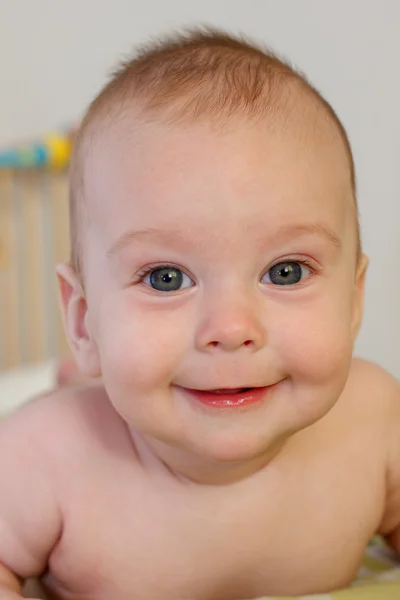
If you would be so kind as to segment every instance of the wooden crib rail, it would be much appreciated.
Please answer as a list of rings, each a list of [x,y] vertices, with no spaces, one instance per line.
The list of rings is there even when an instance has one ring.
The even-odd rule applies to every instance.
[[[0,370],[37,362],[65,354],[67,349],[59,312],[55,270],[56,263],[69,259],[67,177],[64,172],[52,172],[43,170],[21,171],[0,171]]]

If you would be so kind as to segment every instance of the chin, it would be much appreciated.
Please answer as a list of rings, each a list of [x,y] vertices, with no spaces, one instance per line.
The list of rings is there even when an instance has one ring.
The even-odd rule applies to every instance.
[[[236,463],[258,461],[265,459],[266,463],[271,457],[276,455],[279,450],[283,445],[286,436],[258,436],[241,434],[232,432],[223,434],[216,435],[214,439],[207,439],[196,445],[195,453],[210,460],[222,463]]]

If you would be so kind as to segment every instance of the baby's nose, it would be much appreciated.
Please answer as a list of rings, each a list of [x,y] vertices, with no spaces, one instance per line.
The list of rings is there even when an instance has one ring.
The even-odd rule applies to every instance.
[[[254,306],[243,304],[236,304],[222,305],[218,303],[218,305],[203,313],[203,317],[197,329],[197,348],[202,351],[216,351],[220,350],[233,351],[240,349],[244,349],[252,352],[261,348],[266,342],[266,334],[265,329],[261,321],[259,312]]]

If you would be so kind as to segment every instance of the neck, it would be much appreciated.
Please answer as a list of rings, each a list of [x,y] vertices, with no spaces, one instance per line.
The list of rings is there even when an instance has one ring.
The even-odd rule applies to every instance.
[[[192,454],[188,450],[170,446],[152,438],[144,436],[136,431],[131,431],[132,439],[141,462],[149,469],[167,470],[179,480],[204,485],[226,485],[247,479],[267,467],[280,452],[285,444],[286,439],[278,440],[273,447],[254,457],[241,461],[218,461],[213,459]]]

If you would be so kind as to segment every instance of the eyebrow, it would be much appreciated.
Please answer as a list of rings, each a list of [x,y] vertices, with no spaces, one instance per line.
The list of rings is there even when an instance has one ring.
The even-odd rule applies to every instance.
[[[112,258],[121,254],[126,247],[135,242],[148,241],[152,240],[174,246],[178,244],[186,244],[193,240],[188,239],[180,230],[151,228],[146,228],[139,230],[129,230],[122,234],[111,246],[107,252],[107,256]],[[293,225],[282,225],[278,230],[267,238],[273,241],[280,238],[289,238],[303,234],[317,235],[322,237],[338,250],[342,249],[342,243],[338,235],[329,227],[322,223],[305,222]],[[260,241],[266,240],[264,236]]]

